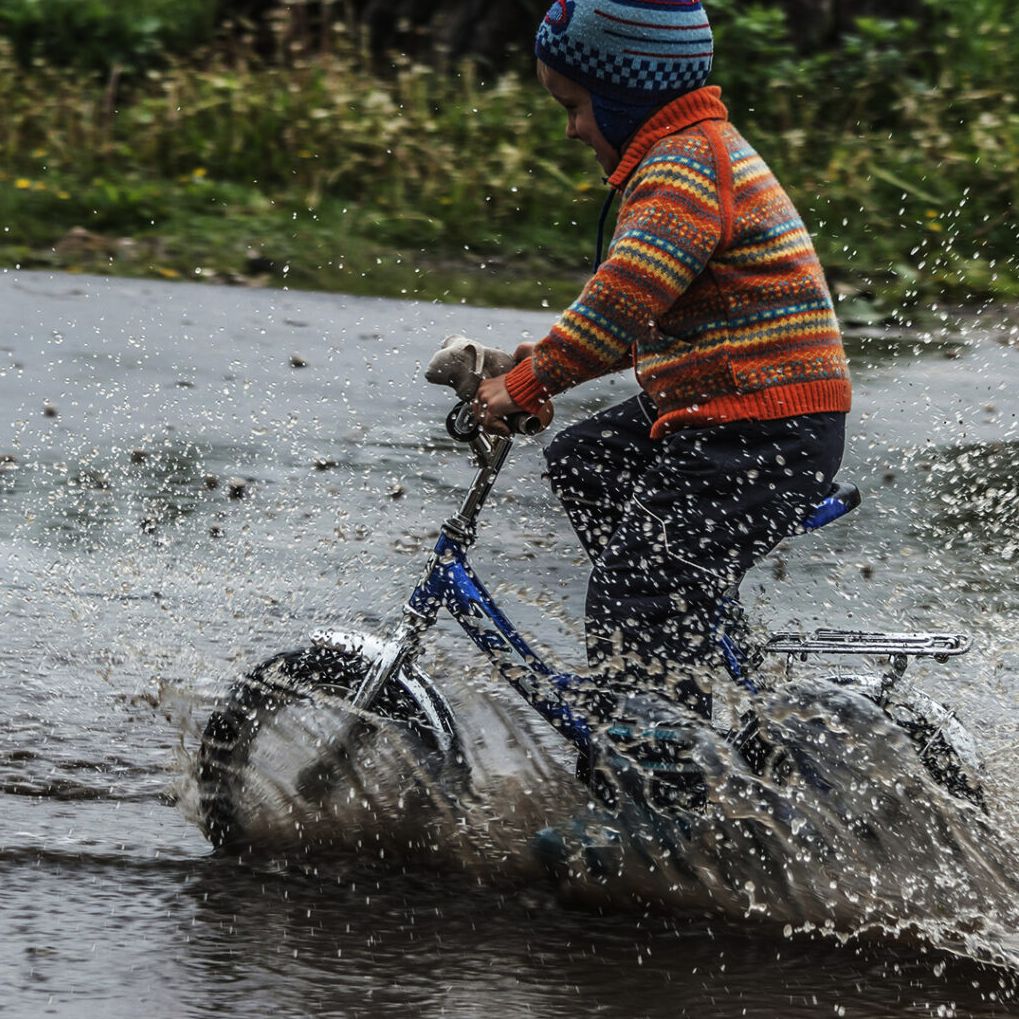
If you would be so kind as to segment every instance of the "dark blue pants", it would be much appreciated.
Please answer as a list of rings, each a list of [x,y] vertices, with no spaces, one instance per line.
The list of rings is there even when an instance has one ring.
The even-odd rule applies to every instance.
[[[750,569],[796,529],[812,506],[826,495],[842,459],[845,435],[845,413],[822,413],[774,421],[745,421],[679,431],[657,442],[649,438],[656,411],[643,393],[560,432],[545,451],[552,484],[593,564],[586,602],[587,658],[611,686],[652,686],[689,703],[698,713],[711,714],[707,677],[722,664],[714,635],[725,597]]]

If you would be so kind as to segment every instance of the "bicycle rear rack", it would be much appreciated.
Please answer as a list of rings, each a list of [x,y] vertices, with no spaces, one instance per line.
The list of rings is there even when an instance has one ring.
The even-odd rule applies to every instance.
[[[803,659],[812,654],[861,654],[886,655],[893,658],[906,657],[931,657],[940,662],[967,652],[972,645],[968,636],[945,633],[886,633],[820,629],[809,635],[790,632],[777,632],[760,649],[766,653],[777,653],[797,656]]]

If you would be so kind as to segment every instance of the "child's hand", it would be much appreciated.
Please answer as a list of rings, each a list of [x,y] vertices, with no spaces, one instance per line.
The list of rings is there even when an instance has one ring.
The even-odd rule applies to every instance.
[[[527,412],[514,402],[507,389],[505,381],[506,375],[494,378],[485,380],[480,385],[471,404],[472,413],[476,420],[486,431],[507,436],[512,434],[504,418],[514,414]],[[554,415],[554,408],[550,400],[543,404],[536,415],[542,423],[543,428],[550,424]]]
[[[471,410],[475,419],[486,431],[507,436],[511,434],[509,428],[504,419],[509,415],[523,412],[523,409],[514,402],[507,389],[505,380],[507,376],[503,375],[494,378],[483,380],[480,384],[471,405]]]
[[[518,345],[514,353],[514,361],[518,364],[530,357],[536,345],[534,342],[525,342]]]

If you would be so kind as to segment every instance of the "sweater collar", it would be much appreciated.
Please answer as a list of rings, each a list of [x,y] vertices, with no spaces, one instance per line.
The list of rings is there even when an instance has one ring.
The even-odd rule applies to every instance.
[[[728,111],[721,99],[721,89],[715,85],[701,88],[677,98],[653,114],[638,130],[627,146],[616,169],[606,182],[613,188],[619,190],[654,145],[662,139],[706,120],[728,120]]]

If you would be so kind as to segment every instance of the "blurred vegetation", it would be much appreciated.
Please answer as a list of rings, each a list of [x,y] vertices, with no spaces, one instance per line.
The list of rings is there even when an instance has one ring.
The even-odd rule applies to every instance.
[[[56,66],[108,73],[139,70],[163,61],[168,51],[180,53],[211,41],[220,12],[218,5],[207,0],[0,0],[0,33],[10,41],[13,54],[22,68],[30,68],[37,59]]]
[[[563,116],[537,85],[527,58],[507,56],[498,72],[487,62],[451,61],[449,47],[380,59],[364,29],[377,5],[336,0],[278,6],[251,0],[0,0],[0,87],[7,100],[0,114],[0,263],[245,281],[251,279],[338,290],[555,306],[571,299],[588,265],[603,191],[590,152],[563,139]],[[771,163],[804,214],[839,292],[866,315],[943,296],[955,300],[1017,295],[1016,163],[1019,158],[1019,9],[1001,0],[910,0],[853,7],[913,12],[914,16],[846,18],[839,0],[818,4],[814,23],[789,22],[797,0],[769,3],[715,0],[708,6],[716,31],[716,81],[723,86],[736,122]],[[413,35],[410,14],[396,28]]]

